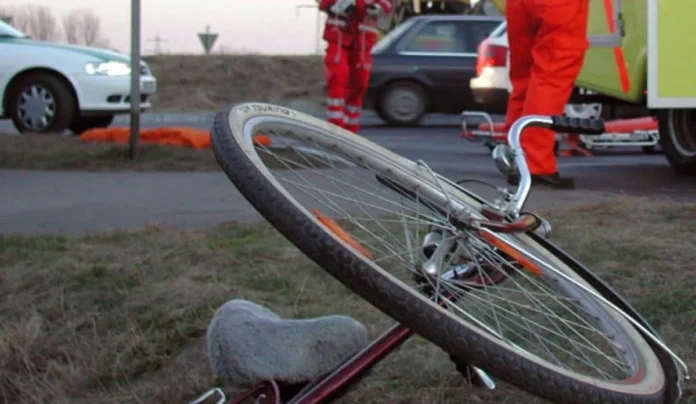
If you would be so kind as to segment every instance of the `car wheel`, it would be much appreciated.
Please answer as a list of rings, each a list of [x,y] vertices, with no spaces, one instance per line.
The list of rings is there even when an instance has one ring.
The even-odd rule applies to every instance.
[[[587,119],[597,119],[603,117],[603,106],[599,103],[593,103],[589,104],[567,104],[564,113],[567,117]],[[580,135],[579,140],[580,146],[589,151],[592,147],[592,136]]]
[[[416,125],[423,117],[427,110],[427,95],[425,89],[419,84],[412,82],[396,82],[389,85],[382,93],[378,106],[378,112],[381,117],[390,124],[395,125],[409,126]]]
[[[670,109],[659,112],[658,116],[660,139],[660,145],[667,159],[676,172],[681,174],[696,175],[696,110],[688,109]]]
[[[80,117],[76,118],[74,122],[70,125],[69,129],[75,134],[79,135],[88,130],[96,128],[104,128],[109,127],[112,123],[114,119],[114,115],[107,115],[103,116],[85,117]]]
[[[76,107],[76,100],[69,85],[54,75],[43,73],[39,73],[20,77],[10,88],[7,113],[11,118],[16,129],[22,133],[39,133],[62,132],[67,129],[74,118]]]

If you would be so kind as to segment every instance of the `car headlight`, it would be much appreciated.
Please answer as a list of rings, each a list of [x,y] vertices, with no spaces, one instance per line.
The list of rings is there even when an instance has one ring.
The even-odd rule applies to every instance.
[[[148,76],[149,76],[153,73],[152,72],[149,66],[145,62],[141,62],[141,75]]]
[[[86,71],[89,75],[95,75],[120,76],[126,76],[131,74],[131,69],[129,64],[121,62],[110,61],[108,62],[94,63],[90,63],[84,66]]]

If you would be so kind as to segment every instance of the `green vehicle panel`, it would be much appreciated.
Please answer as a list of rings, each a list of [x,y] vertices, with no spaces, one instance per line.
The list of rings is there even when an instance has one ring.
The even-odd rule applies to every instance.
[[[646,0],[628,0],[623,2],[622,10],[625,33],[622,43],[622,47],[630,82],[630,88],[628,92],[624,92],[621,82],[618,64],[615,57],[613,48],[590,48],[586,55],[585,64],[575,85],[626,101],[639,103],[644,99],[646,86],[647,58],[647,5]],[[610,34],[609,27],[604,1],[600,0],[590,0],[590,17],[588,28],[588,35],[603,35]]]

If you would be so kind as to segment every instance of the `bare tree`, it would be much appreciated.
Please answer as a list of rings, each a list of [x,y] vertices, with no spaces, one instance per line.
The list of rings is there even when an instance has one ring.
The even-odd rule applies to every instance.
[[[8,24],[12,25],[12,14],[9,10],[4,7],[0,6],[0,20]]]
[[[4,22],[8,24],[12,25],[12,13],[4,6],[0,6],[0,21]]]
[[[88,46],[92,46],[109,47],[108,40],[102,36],[100,19],[91,9],[84,8],[73,10],[63,17],[63,28],[67,42],[72,44],[76,44]]]
[[[33,38],[39,40],[46,40],[50,41],[57,40],[60,34],[58,22],[49,7],[33,4],[27,5],[16,9],[11,12],[13,26]]]

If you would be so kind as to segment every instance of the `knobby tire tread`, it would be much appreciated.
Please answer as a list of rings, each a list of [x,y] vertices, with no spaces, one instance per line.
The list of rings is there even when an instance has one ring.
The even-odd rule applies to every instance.
[[[650,396],[636,396],[601,389],[557,373],[502,348],[491,341],[461,326],[456,320],[444,315],[428,302],[418,298],[366,264],[357,256],[333,238],[300,211],[267,180],[236,142],[228,123],[231,107],[216,114],[211,132],[215,158],[231,181],[250,204],[273,226],[308,257],[337,280],[387,315],[415,330],[417,334],[438,346],[451,355],[472,365],[482,368],[493,376],[541,397],[560,403],[596,404],[650,404],[663,402],[664,387],[660,392]]]

